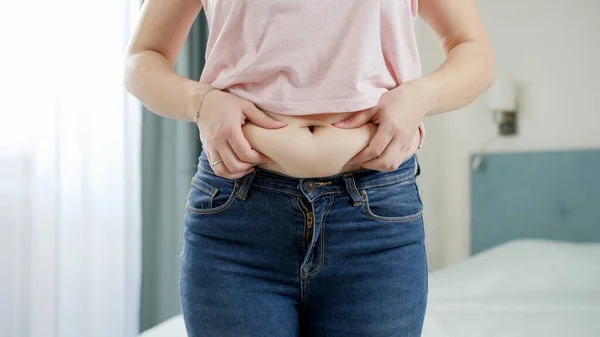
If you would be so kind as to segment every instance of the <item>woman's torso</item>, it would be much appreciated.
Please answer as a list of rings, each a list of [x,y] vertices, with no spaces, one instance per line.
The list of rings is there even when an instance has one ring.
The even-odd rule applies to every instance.
[[[208,20],[209,32],[205,66],[200,81],[237,95],[252,102],[276,120],[282,120],[289,125],[279,130],[267,130],[248,123],[243,128],[245,136],[253,147],[273,159],[274,163],[263,164],[259,167],[298,177],[313,177],[326,176],[361,168],[360,164],[347,164],[349,160],[367,146],[378,128],[372,122],[355,129],[340,129],[330,125],[348,117],[351,113],[375,106],[382,94],[406,81],[419,77],[421,72],[413,25],[416,18],[417,0],[202,0]]]

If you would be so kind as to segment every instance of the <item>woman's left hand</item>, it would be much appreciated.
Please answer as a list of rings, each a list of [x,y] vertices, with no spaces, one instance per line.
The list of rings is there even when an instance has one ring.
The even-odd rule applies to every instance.
[[[432,99],[429,92],[421,85],[418,79],[403,84],[383,94],[375,107],[355,113],[343,121],[332,124],[337,127],[346,129],[359,127],[369,122],[378,123],[378,129],[368,146],[351,159],[348,163],[361,163],[364,168],[381,171],[394,171],[417,149],[414,145],[415,137],[422,119],[429,111]]]

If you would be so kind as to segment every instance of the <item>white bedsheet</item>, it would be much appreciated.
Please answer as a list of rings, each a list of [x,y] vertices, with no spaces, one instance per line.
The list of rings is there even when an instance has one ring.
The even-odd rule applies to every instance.
[[[495,247],[463,262],[431,274],[428,308],[422,337],[505,337],[537,336],[550,337],[600,337],[600,244],[580,244],[535,240],[519,240]]]
[[[534,240],[521,240],[500,245],[456,265],[431,273],[429,281],[429,300],[423,333],[424,337],[600,337],[600,244],[580,244]],[[139,337],[186,337],[182,316],[177,316],[144,333]]]

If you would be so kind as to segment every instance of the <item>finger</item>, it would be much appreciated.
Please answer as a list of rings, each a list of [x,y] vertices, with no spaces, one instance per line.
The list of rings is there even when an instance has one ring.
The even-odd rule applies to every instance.
[[[249,120],[254,124],[260,127],[270,129],[277,129],[285,126],[288,124],[276,120],[270,117],[262,111],[256,107],[253,103],[249,103],[247,107],[243,111],[248,120]]]
[[[235,179],[240,178],[250,173],[255,169],[253,168],[251,168],[245,171],[227,176],[227,178],[231,179]]]
[[[393,138],[393,133],[387,130],[388,129],[384,125],[380,125],[377,130],[376,134],[370,142],[368,146],[351,159],[349,162],[354,163],[362,163],[370,161],[376,158],[382,154],[390,142]]]
[[[254,169],[253,167],[245,171],[240,172],[236,173],[231,173],[226,167],[223,163],[221,163],[214,166],[213,165],[213,170],[217,176],[230,179],[236,179],[244,176],[249,173],[253,171]]]
[[[220,156],[217,151],[215,151],[216,155],[213,156],[209,161],[213,170],[216,175],[224,178],[233,179],[244,175],[252,171],[252,169],[247,170],[246,172],[239,173],[232,173],[227,167],[222,159],[220,159]],[[214,162],[217,165],[213,165]],[[207,154],[208,156],[208,151]]]
[[[361,126],[369,122],[374,114],[376,113],[376,107],[358,112],[353,114],[344,120],[333,124],[335,126],[341,128],[356,128]]]
[[[223,162],[218,153],[218,152],[210,148],[205,148],[205,152],[206,151],[209,164],[215,173],[219,173],[216,175],[226,174],[230,174],[230,173],[223,164]],[[216,166],[212,164],[217,163]]]
[[[225,143],[223,146],[219,147],[219,155],[225,166],[232,174],[236,174],[247,170],[254,165],[240,161],[229,144]]]
[[[210,148],[206,148],[207,158],[208,156],[208,161],[214,173],[218,176],[226,178],[232,175],[231,174],[231,173],[224,164],[223,160],[219,157],[218,151],[214,151]],[[211,155],[211,153],[215,153],[215,155]]]
[[[232,136],[228,141],[231,147],[236,155],[242,162],[255,164],[268,162],[270,158],[251,148],[251,146],[245,137],[240,127],[238,131],[237,129]]]
[[[366,162],[361,165],[365,168],[381,171],[395,171],[402,163],[406,159],[408,147],[403,145],[405,144],[398,138],[394,138],[389,144],[380,156],[372,160]]]

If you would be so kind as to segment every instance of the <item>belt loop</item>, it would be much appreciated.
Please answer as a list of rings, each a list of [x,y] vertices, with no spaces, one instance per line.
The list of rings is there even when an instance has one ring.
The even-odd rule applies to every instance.
[[[345,182],[346,188],[352,199],[354,203],[353,206],[358,206],[362,204],[363,200],[362,196],[357,187],[355,181],[354,176],[350,173],[346,173],[342,175]]]
[[[252,172],[236,180],[236,184],[240,184],[240,179],[241,181],[241,186],[238,191],[236,195],[239,199],[246,200],[247,194],[249,190],[257,171],[255,168]]]

